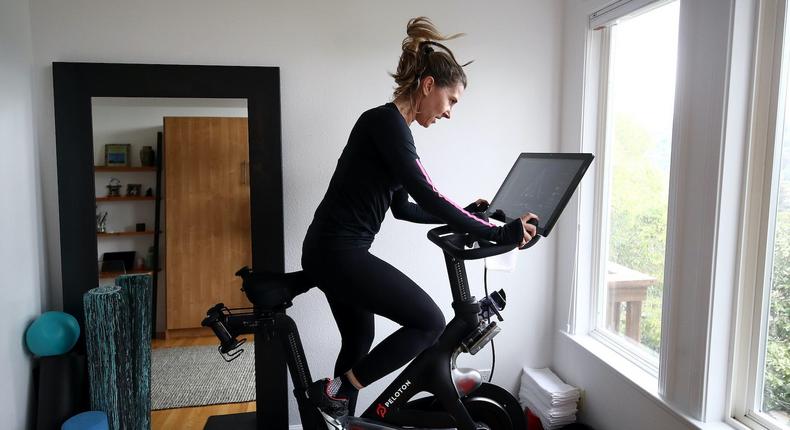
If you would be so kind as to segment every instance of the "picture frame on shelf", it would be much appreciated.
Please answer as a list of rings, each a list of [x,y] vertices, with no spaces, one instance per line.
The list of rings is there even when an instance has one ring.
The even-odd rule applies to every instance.
[[[141,193],[141,189],[142,185],[140,184],[127,184],[127,187],[126,196],[133,197],[138,197],[142,195]]]
[[[105,166],[116,166],[129,167],[131,166],[130,151],[131,144],[112,143],[114,144],[105,144]]]

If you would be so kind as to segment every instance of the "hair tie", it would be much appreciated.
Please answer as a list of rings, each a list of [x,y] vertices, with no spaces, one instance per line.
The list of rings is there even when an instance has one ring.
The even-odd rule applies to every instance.
[[[419,43],[419,48],[421,52],[421,56],[425,58],[418,61],[418,70],[415,75],[416,78],[414,82],[415,87],[419,87],[422,77],[426,70],[427,66],[426,62],[429,55],[435,51],[431,46],[432,42],[430,41],[423,41]]]
[[[422,54],[427,56],[434,52],[434,50],[431,46],[431,42],[429,41],[424,41],[420,43],[422,52]]]

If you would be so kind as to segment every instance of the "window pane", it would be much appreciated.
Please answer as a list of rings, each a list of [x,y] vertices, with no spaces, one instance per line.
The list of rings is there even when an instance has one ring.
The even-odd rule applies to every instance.
[[[604,246],[606,251],[606,275],[601,298],[599,326],[617,336],[657,363],[660,341],[662,297],[665,255],[666,227],[677,48],[679,2],[673,2],[617,24],[611,30],[611,38],[607,122],[607,152],[609,159],[608,231]]]
[[[773,263],[769,299],[766,343],[764,347],[765,367],[763,371],[763,380],[762,401],[757,402],[761,410],[786,428],[790,428],[790,126],[790,109],[787,109],[788,101],[785,94],[785,118],[779,118],[777,133],[782,139],[781,149],[777,156],[781,156],[775,220],[775,229],[773,245]],[[790,77],[790,70],[783,70],[785,83]],[[784,44],[790,43],[790,39],[786,33]]]

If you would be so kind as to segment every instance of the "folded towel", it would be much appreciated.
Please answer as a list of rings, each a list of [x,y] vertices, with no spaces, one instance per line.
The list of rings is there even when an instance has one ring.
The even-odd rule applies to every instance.
[[[562,381],[548,368],[536,369],[524,368],[521,379],[521,386],[519,392],[519,401],[522,406],[529,409],[541,422],[545,430],[554,430],[576,421],[577,404],[581,394],[580,389],[567,384]]]

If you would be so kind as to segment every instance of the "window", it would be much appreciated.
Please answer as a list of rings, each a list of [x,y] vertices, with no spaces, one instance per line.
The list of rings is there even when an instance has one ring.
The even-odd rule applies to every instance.
[[[641,9],[634,9],[633,2],[616,2],[608,11],[627,11],[627,15],[597,25],[595,39],[600,41],[599,108],[597,157],[600,163],[596,204],[599,229],[595,241],[597,249],[594,304],[591,314],[592,334],[633,360],[652,373],[657,374],[660,341],[666,236],[677,47],[679,2],[641,2]],[[592,21],[602,19],[593,14]]]
[[[785,430],[790,429],[790,113],[787,86],[790,81],[790,64],[787,59],[790,48],[790,33],[785,26],[788,21],[785,0],[764,0],[760,4],[755,90],[751,148],[752,158],[749,177],[749,200],[747,204],[756,219],[746,238],[752,245],[744,244],[744,268],[747,273],[743,276],[740,297],[740,319],[733,391],[735,418],[752,428],[758,429]]]
[[[779,168],[777,183],[773,183],[776,197],[770,216],[772,224],[769,228],[773,233],[767,251],[772,253],[769,283],[764,287],[765,295],[761,313],[762,331],[759,344],[760,364],[757,387],[763,387],[757,391],[755,401],[755,411],[764,414],[781,423],[784,428],[790,429],[790,127],[785,129],[785,125],[790,125],[790,116],[785,108],[785,114],[777,126],[777,144],[775,161]],[[785,93],[783,104],[787,106],[787,97]],[[786,69],[783,78],[787,79]]]

